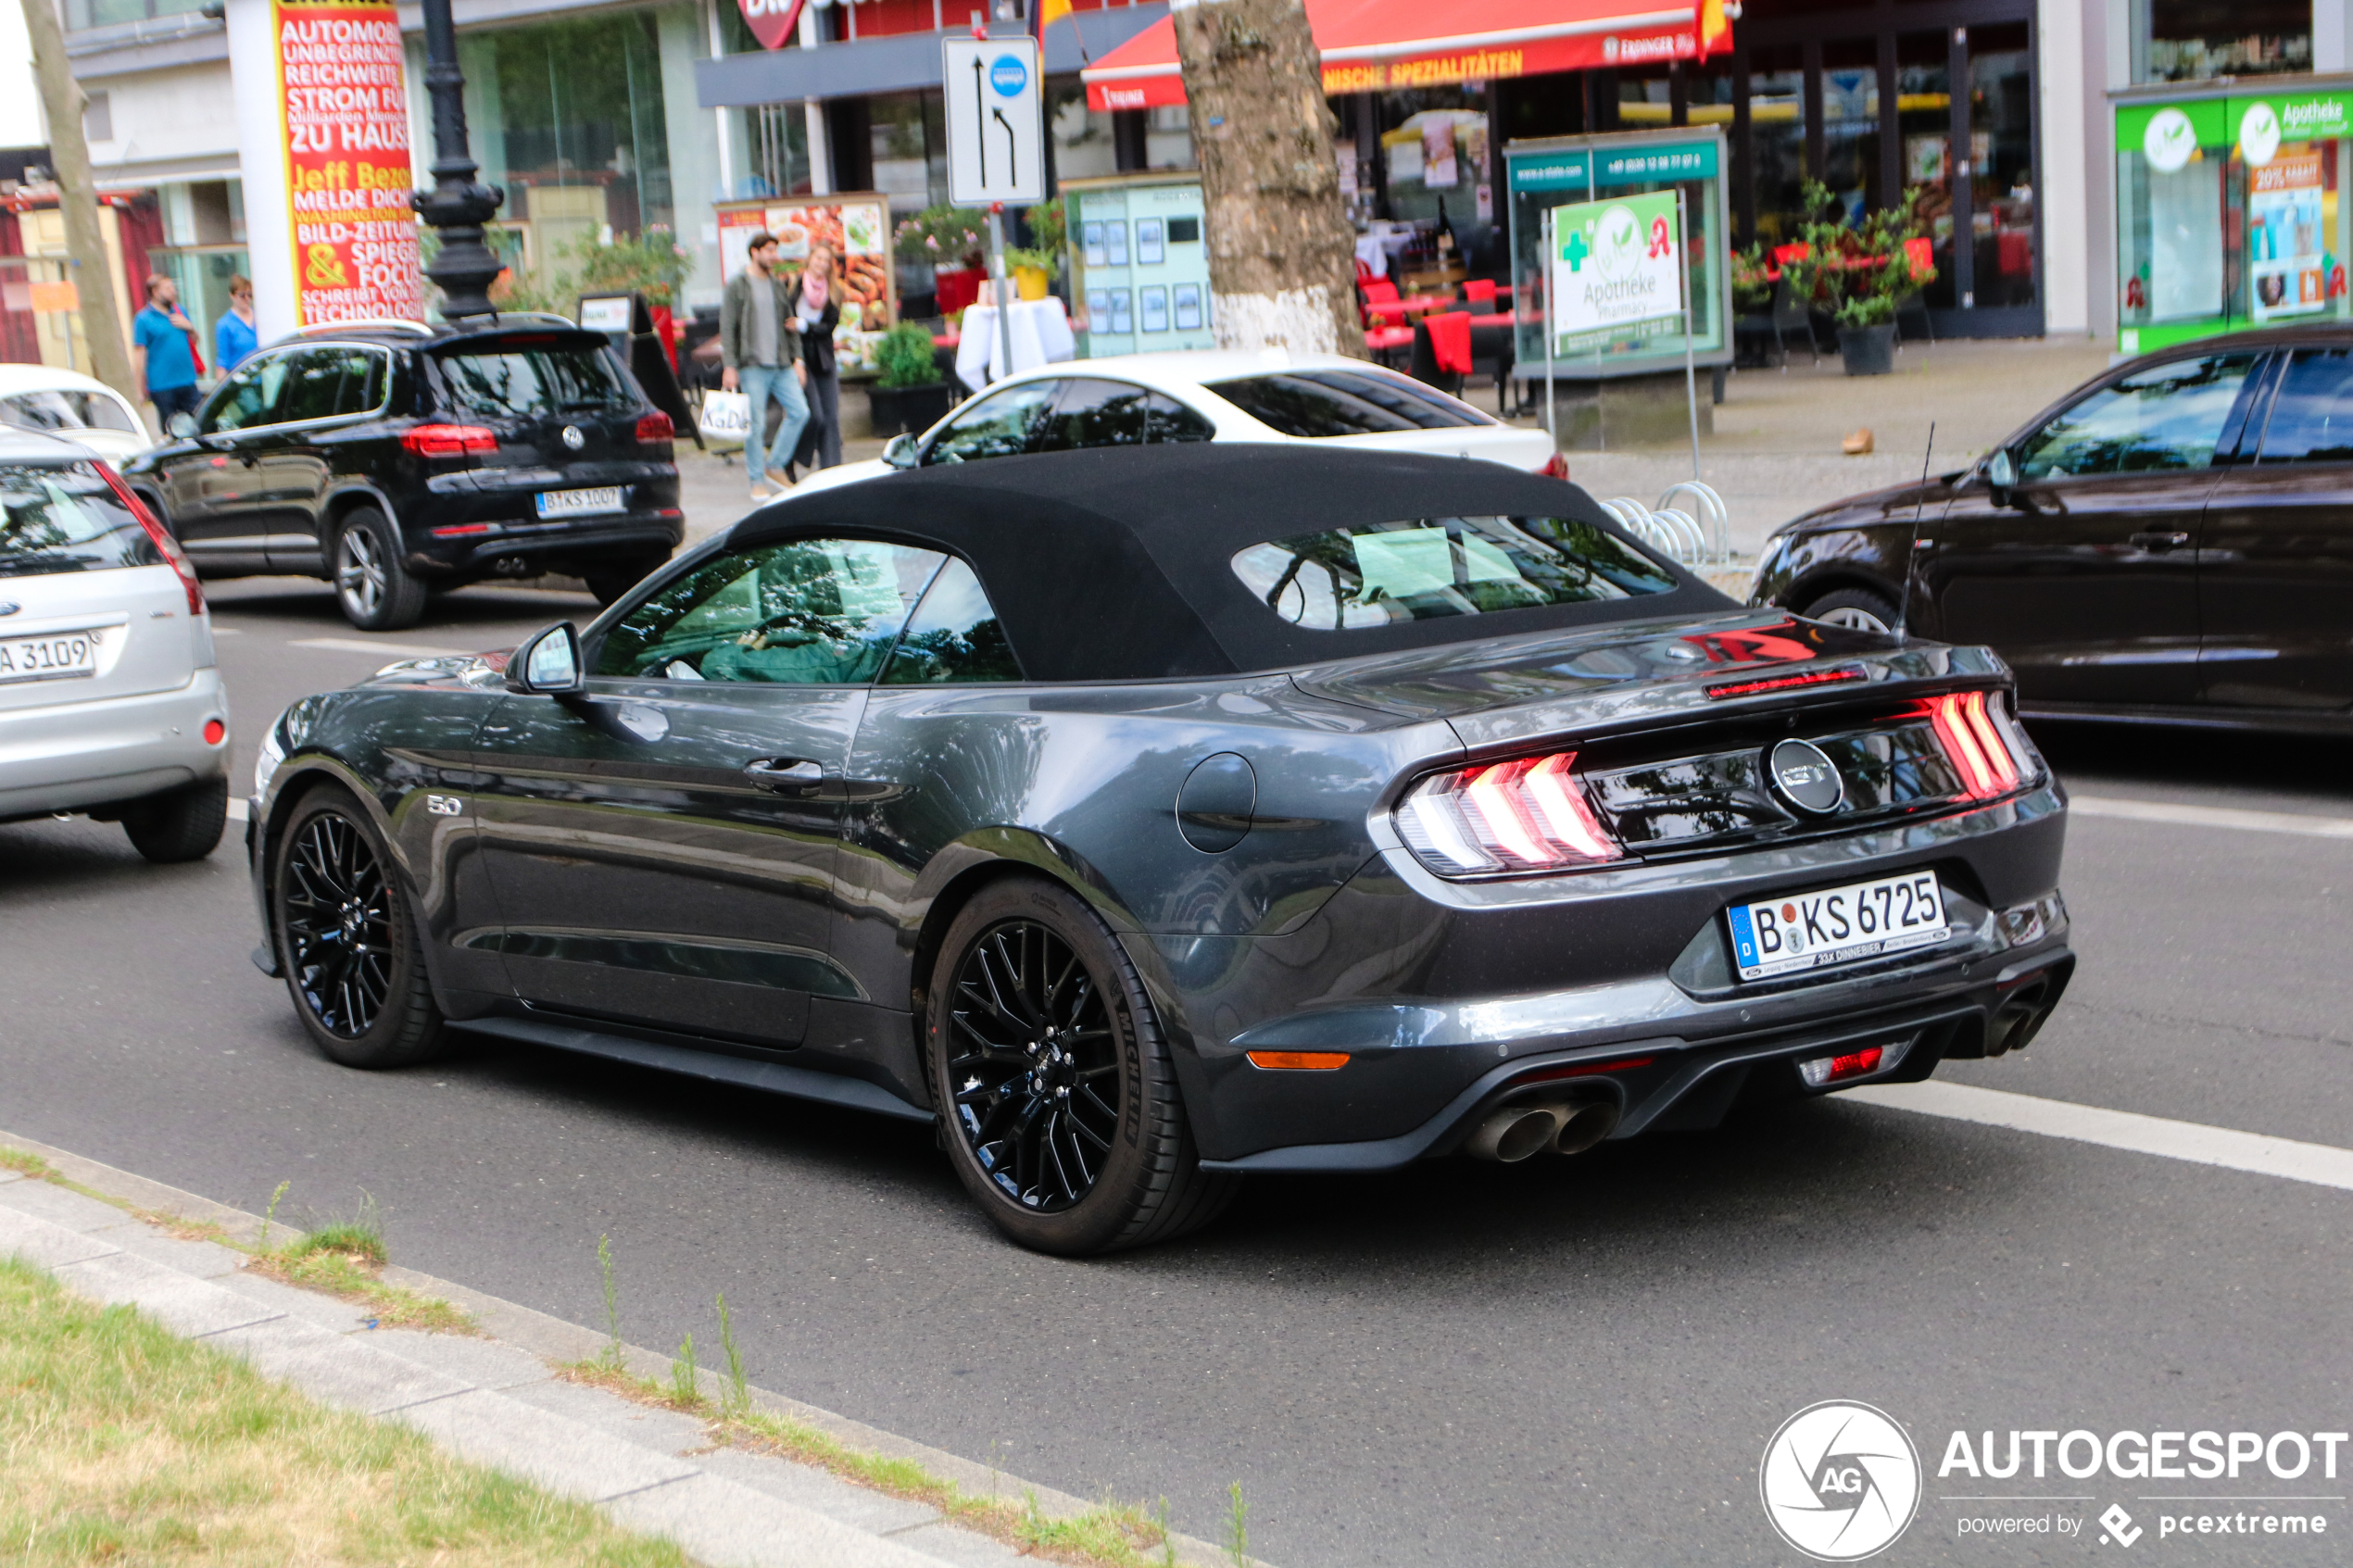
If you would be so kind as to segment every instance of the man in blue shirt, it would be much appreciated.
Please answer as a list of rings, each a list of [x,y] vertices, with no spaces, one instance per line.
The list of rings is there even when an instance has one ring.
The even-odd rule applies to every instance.
[[[190,320],[179,310],[176,282],[165,275],[150,274],[146,281],[147,304],[134,318],[132,328],[132,374],[145,387],[156,408],[158,425],[168,434],[170,417],[177,412],[195,413],[199,402]]]
[[[216,324],[216,366],[223,376],[232,370],[258,348],[258,332],[253,315],[253,288],[250,280],[242,275],[233,275],[229,282],[230,308]]]

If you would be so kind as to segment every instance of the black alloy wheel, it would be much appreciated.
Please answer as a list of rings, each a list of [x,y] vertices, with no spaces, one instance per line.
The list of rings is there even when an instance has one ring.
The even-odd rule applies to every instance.
[[[1093,1190],[1118,1133],[1122,1091],[1108,1009],[1096,984],[1069,945],[1049,927],[1033,921],[1010,921],[993,927],[967,950],[949,1002],[950,1043],[947,1062],[955,1126],[994,1184],[1016,1203],[1039,1213],[1068,1210]]]
[[[1236,1177],[1202,1172],[1177,1089],[1174,1067],[1151,1005],[1131,963],[1103,923],[1081,899],[1058,884],[1024,875],[982,888],[952,921],[935,965],[924,1011],[926,1063],[950,1158],[969,1192],[1000,1230],[1026,1246],[1063,1255],[1084,1255],[1166,1240],[1215,1218],[1239,1187]]]
[[[305,1028],[331,1059],[352,1067],[386,1067],[422,1060],[440,1047],[441,1018],[426,982],[409,899],[359,803],[339,790],[321,789],[301,802],[277,845],[272,889],[273,925],[290,992]]]

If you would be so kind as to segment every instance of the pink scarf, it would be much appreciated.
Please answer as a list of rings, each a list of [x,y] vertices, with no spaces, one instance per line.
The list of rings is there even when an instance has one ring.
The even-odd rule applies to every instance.
[[[804,298],[821,313],[827,301],[829,286],[826,280],[816,274],[812,270],[803,271],[801,282]]]

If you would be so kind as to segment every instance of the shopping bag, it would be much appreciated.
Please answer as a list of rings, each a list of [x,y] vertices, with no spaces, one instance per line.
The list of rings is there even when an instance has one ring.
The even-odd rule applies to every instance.
[[[712,391],[705,393],[698,426],[706,442],[713,445],[741,446],[750,424],[750,403],[748,395],[742,392]]]

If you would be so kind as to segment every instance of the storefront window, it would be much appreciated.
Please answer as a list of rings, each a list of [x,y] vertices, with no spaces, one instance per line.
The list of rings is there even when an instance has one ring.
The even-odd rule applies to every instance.
[[[1923,293],[1931,307],[1951,308],[1957,298],[1953,250],[1956,227],[1951,127],[1950,41],[1944,31],[1899,35],[1897,43],[1897,98],[1903,180],[1906,192],[1916,195],[1915,216],[1931,239],[1937,277]]]
[[[2032,162],[2032,82],[2027,26],[2020,23],[1970,29],[1968,36],[1972,155],[1970,161],[1971,210],[1975,257],[1974,302],[1980,308],[2036,304],[2034,270],[2036,181]]]
[[[1453,238],[1453,259],[1472,275],[1484,275],[1497,255],[1491,164],[1493,157],[1483,87],[1448,86],[1384,93],[1376,98],[1388,216]],[[1436,267],[1444,252],[1409,257],[1416,270]],[[1483,207],[1478,196],[1483,187],[1488,198]]]
[[[903,215],[946,200],[946,139],[941,95],[934,92],[878,94],[867,99],[874,189],[889,195],[892,213]]]
[[[1846,220],[1852,224],[1878,204],[1880,153],[1880,87],[1875,38],[1838,40],[1824,45],[1821,96],[1823,162],[1821,179],[1843,206]]]
[[[1147,110],[1145,143],[1146,169],[1152,170],[1191,169],[1198,167],[1190,130],[1189,107],[1186,105],[1157,107]]]
[[[2133,81],[2170,82],[2311,70],[2311,0],[2133,0]]]
[[[1118,172],[1114,115],[1088,110],[1083,82],[1065,79],[1049,82],[1047,118],[1052,146],[1053,170],[1056,180],[1101,176]]]
[[[136,22],[156,18],[196,13],[204,0],[68,0],[65,8],[65,26],[71,31]]]
[[[808,193],[812,190],[807,143],[807,108],[801,102],[755,106],[734,111],[742,141],[746,172],[736,194],[740,198],[758,198]]]
[[[1752,56],[1749,127],[1754,168],[1749,191],[1755,204],[1755,238],[1768,248],[1791,241],[1804,220],[1802,209],[1806,138],[1803,59],[1796,44],[1758,48]]]

